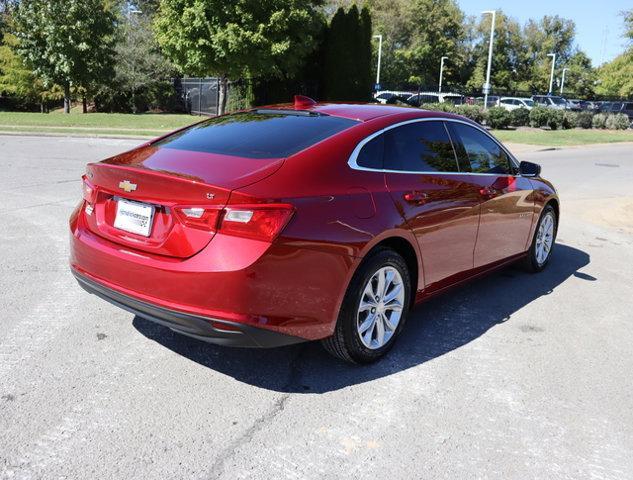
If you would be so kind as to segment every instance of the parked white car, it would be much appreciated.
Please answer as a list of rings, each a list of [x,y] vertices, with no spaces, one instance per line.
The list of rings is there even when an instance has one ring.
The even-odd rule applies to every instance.
[[[413,92],[401,91],[377,91],[373,96],[375,100],[382,104],[386,104],[389,100],[395,97],[404,101],[412,95],[413,95]]]
[[[533,109],[534,103],[532,100],[527,98],[513,97],[501,97],[498,101],[498,106],[510,111],[520,108],[525,108],[529,110]]]
[[[461,94],[446,92],[448,93],[430,92],[421,92],[410,96],[406,101],[411,105],[418,106],[431,103],[450,103],[454,105],[460,105],[464,103],[464,98]]]

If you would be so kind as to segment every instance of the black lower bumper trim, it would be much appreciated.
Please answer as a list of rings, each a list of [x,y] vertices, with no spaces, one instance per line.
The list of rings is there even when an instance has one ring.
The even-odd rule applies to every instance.
[[[222,319],[218,319],[194,315],[168,309],[144,302],[120,293],[92,280],[72,269],[73,274],[83,289],[107,301],[140,317],[170,328],[176,332],[208,342],[226,346],[241,347],[270,348],[298,343],[306,341],[305,339]],[[213,324],[227,325],[227,330],[214,327]]]

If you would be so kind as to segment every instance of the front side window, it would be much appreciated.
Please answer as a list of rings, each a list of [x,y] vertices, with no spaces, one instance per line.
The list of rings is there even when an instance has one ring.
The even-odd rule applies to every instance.
[[[460,161],[460,166],[462,170],[468,170],[474,173],[512,174],[511,162],[504,150],[493,140],[489,136],[475,128],[468,125],[450,122],[451,135],[456,145],[457,154]]]
[[[455,154],[449,137],[443,122],[437,121],[424,121],[404,125],[387,131],[384,135],[384,168],[390,170],[420,172],[454,172],[458,171]]]

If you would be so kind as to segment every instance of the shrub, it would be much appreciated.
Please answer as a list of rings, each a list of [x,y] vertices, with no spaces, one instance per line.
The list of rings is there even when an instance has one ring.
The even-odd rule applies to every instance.
[[[427,103],[420,105],[420,108],[426,110],[443,112],[454,113],[454,106],[448,103]]]
[[[530,111],[526,108],[521,107],[510,111],[511,120],[510,123],[511,125],[516,127],[523,126],[529,126],[529,119]]]
[[[456,107],[456,113],[472,120],[480,124],[484,122],[487,117],[487,113],[482,106],[476,105],[460,105]]]
[[[507,128],[510,124],[512,118],[509,111],[501,107],[495,107],[488,108],[488,115],[487,122],[490,127],[494,129],[503,129]]]
[[[562,128],[565,129],[571,129],[576,127],[577,125],[578,117],[578,113],[576,112],[571,111],[567,110],[568,111],[564,111],[562,123]]]
[[[587,129],[591,128],[592,126],[593,113],[588,111],[582,111],[577,113],[576,118],[576,124],[575,126],[580,128]]]
[[[619,113],[617,114],[612,114],[607,116],[606,120],[605,125],[607,129],[621,130],[625,130],[629,128],[631,122],[626,114]]]
[[[556,109],[549,109],[548,113],[547,124],[552,130],[556,130],[563,125],[564,115],[564,111]]]
[[[530,111],[529,116],[529,120],[530,126],[537,128],[546,126],[548,122],[549,114],[549,109],[541,106],[536,106]]]
[[[592,119],[592,127],[595,128],[600,129],[604,129],[606,125],[606,114],[601,113],[595,114]]]

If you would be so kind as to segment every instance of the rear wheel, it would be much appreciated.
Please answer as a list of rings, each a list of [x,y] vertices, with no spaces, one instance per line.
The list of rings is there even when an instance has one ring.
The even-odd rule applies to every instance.
[[[531,272],[539,272],[543,270],[549,261],[552,252],[557,231],[557,217],[554,208],[550,205],[546,205],[539,219],[535,232],[534,237],[524,264],[527,270]]]
[[[334,356],[353,363],[370,363],[384,355],[393,345],[404,324],[410,303],[411,288],[409,273],[404,259],[395,251],[388,249],[380,249],[367,258],[350,283],[341,308],[333,336],[322,341],[325,348]]]

